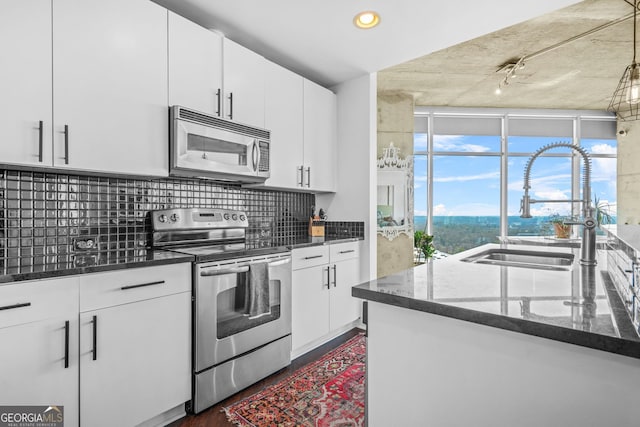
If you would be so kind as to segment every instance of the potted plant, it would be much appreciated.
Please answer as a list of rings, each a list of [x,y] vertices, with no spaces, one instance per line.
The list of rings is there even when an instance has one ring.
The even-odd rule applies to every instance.
[[[573,219],[569,216],[564,216],[556,213],[549,217],[549,221],[553,224],[555,235],[557,238],[561,238],[565,239],[570,237],[571,231],[571,224],[565,224],[565,221]]]
[[[613,218],[609,211],[611,207],[608,202],[604,202],[599,199],[595,195],[594,200],[595,218],[598,226],[607,224],[611,224],[613,222]]]
[[[423,255],[425,260],[432,257],[435,251],[435,247],[433,245],[433,236],[428,234],[423,231],[416,231],[414,234],[414,247],[418,253],[418,261],[419,263]]]

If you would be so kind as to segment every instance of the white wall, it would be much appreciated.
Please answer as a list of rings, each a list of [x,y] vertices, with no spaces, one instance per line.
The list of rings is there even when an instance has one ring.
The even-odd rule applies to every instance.
[[[375,73],[365,75],[338,85],[331,89],[337,94],[337,181],[335,194],[321,194],[316,196],[316,206],[326,208],[330,221],[365,221],[365,239],[362,244],[361,259],[361,280],[367,281],[375,277],[376,265],[376,246],[375,211],[376,195],[375,191],[376,179],[376,106],[377,78]]]
[[[370,302],[367,349],[368,425],[372,427],[403,426],[427,426],[528,427],[551,426],[575,427],[598,426],[634,427],[639,425],[637,408],[640,360],[602,351],[422,312]]]

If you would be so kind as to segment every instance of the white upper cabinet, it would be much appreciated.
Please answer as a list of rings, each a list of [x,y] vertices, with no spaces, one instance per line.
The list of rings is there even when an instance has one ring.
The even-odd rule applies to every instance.
[[[189,20],[169,11],[168,22],[168,67],[169,89],[169,106],[178,105],[213,115],[220,116],[222,107],[222,36],[211,31]]]
[[[77,169],[148,175],[168,175],[167,50],[167,10],[152,2],[145,0],[56,0],[53,5],[53,53],[54,119],[53,123],[54,165]]]
[[[264,71],[266,62],[263,57],[248,49],[226,38],[223,41],[223,75],[224,97],[223,104],[224,118],[236,121],[245,124],[261,128],[265,128],[265,76]]]
[[[304,80],[304,87],[304,188],[319,192],[335,192],[335,172],[337,135],[336,134],[336,98],[334,93],[308,80]]]
[[[302,190],[313,192],[335,192],[336,114],[336,98],[332,92],[276,64],[266,61],[265,114],[265,128],[271,131],[271,176],[265,183],[265,187]]]
[[[271,140],[270,151],[271,165],[270,178],[265,182],[267,186],[279,188],[302,188],[303,136],[303,77],[267,60],[265,74],[267,83],[265,90],[265,128],[271,131]]]
[[[3,133],[3,141],[0,145],[0,162],[33,165],[51,165],[51,122],[52,118],[51,105],[52,90],[51,75],[51,0],[22,0],[21,1],[3,2],[0,6],[0,51],[3,59],[0,69],[0,92],[3,102],[0,111],[0,127]]]

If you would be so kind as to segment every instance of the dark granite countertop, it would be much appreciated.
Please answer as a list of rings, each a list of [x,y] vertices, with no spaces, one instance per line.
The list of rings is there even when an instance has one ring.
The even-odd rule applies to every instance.
[[[460,260],[490,248],[510,248],[536,250],[546,250],[538,246],[489,244],[442,259],[432,260],[421,266],[352,287],[352,295],[357,298],[440,315],[494,327],[597,349],[640,359],[640,340],[606,271],[606,252],[598,250],[598,265],[593,268],[579,265],[579,248],[550,247],[548,251],[573,253],[576,257],[569,271],[555,271],[464,262]]]
[[[69,262],[59,262],[52,256],[52,262],[36,265],[25,263],[18,266],[4,266],[0,275],[0,285],[20,281],[52,278],[70,275],[109,271],[123,269],[188,262],[193,261],[193,256],[167,251],[142,248],[138,249],[103,252],[88,252],[69,255]]]
[[[110,271],[128,268],[134,268],[193,261],[196,258],[192,255],[159,249],[139,248],[140,249],[117,250],[106,252],[89,251],[84,253],[72,254],[66,257],[67,261],[60,262],[58,257],[50,257],[51,261],[44,257],[47,262],[43,264],[31,264],[31,258],[22,259],[20,265],[12,266],[2,266],[0,272],[0,285],[20,281],[52,278],[71,275]],[[323,240],[314,240],[310,237],[291,245],[250,250],[239,252],[235,256],[253,256],[291,249],[313,246],[364,240],[360,238],[344,237],[328,237]],[[209,260],[216,260],[214,256]]]
[[[297,249],[307,247],[326,245],[356,241],[364,240],[364,238],[352,237],[328,237],[322,238],[316,238],[308,237],[300,240],[289,246],[290,249]]]

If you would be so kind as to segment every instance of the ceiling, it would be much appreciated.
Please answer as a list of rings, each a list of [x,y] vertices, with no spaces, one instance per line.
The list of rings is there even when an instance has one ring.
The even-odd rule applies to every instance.
[[[378,90],[414,94],[416,105],[429,106],[582,109],[606,110],[625,69],[633,60],[633,6],[623,0],[586,0],[557,11],[524,22],[386,69],[378,73]],[[507,73],[498,70],[502,64],[515,61],[524,56],[525,68],[516,70],[516,77],[497,96],[494,92]],[[591,31],[626,16],[632,17],[598,31]],[[548,49],[559,44],[556,49]]]
[[[422,0],[326,0],[320,3],[295,0],[241,0],[233,2],[222,0],[153,0],[159,4],[204,26],[219,31],[229,38],[298,73],[327,87],[373,72],[378,72],[378,91],[383,92],[403,92],[413,95],[417,105],[429,106],[570,109],[606,109],[626,66],[631,63],[633,18],[613,25],[608,24],[633,14],[632,0],[519,0],[515,8],[512,0],[485,0],[481,2],[466,0],[428,1]],[[353,16],[363,10],[377,10],[381,15],[381,25],[371,30],[359,30],[352,23]],[[523,57],[525,65],[497,96],[495,90],[506,75],[499,67]]]
[[[518,0],[516,8],[512,0],[449,0],[445,1],[425,0],[325,0],[321,2],[294,0],[154,0],[155,2],[208,28],[218,30],[229,38],[294,71],[324,86],[329,87],[365,74],[396,65],[526,20],[576,2],[578,0]],[[360,30],[351,23],[355,15],[364,10],[376,10],[381,16],[381,24],[374,29]]]

